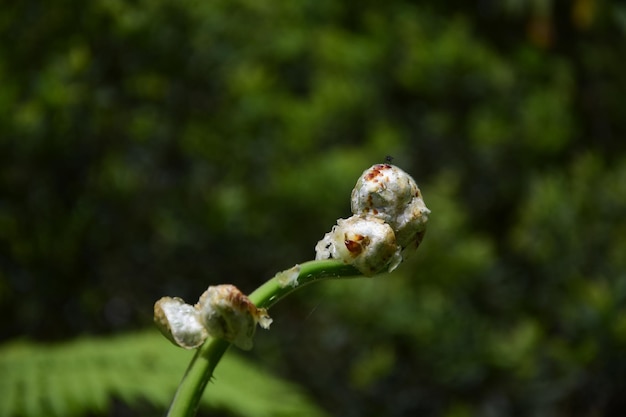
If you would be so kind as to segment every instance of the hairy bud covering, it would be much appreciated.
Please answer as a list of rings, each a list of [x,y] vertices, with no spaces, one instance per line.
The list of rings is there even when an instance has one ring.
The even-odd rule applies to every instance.
[[[401,263],[403,254],[408,254],[409,249],[415,249],[420,244],[425,232],[429,211],[425,205],[418,187],[412,177],[398,167],[388,164],[377,164],[364,171],[352,192],[351,199],[351,208],[354,215],[347,219],[339,219],[337,223],[316,246],[316,259],[338,259],[352,265],[365,275],[374,275],[383,271],[392,271]]]
[[[393,165],[387,164],[377,164],[364,171],[352,192],[351,207],[354,214],[370,215],[381,219],[390,225],[395,233],[397,242],[403,248],[416,248],[421,241],[425,232],[430,210],[426,207],[419,189],[413,178],[403,170]]]
[[[179,346],[188,349],[199,347],[204,342],[207,337],[207,331],[201,323],[200,324],[198,311],[192,306],[184,303],[182,299],[175,297],[163,297],[155,303],[154,310],[154,320],[160,330],[170,341]]]
[[[268,328],[272,321],[265,309],[258,308],[238,289],[232,285],[221,285],[217,286],[210,286],[201,296],[196,308],[199,312],[200,320],[209,333],[213,337],[224,339],[245,350],[251,349],[253,345],[253,337],[255,333],[257,323],[264,328]]]
[[[346,219],[339,219],[332,229],[316,246],[316,259],[328,259],[332,258],[342,260],[346,263],[351,264],[365,275],[373,275],[386,269],[391,272],[401,262],[400,249],[396,242],[395,236],[390,226],[380,219],[369,216],[360,216],[356,215]]]

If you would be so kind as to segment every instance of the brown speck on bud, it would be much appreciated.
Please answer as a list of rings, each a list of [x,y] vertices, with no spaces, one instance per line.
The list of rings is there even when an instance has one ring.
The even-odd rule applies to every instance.
[[[358,256],[369,244],[370,240],[369,237],[358,234],[352,236],[352,240],[348,238],[348,233],[344,233],[344,243],[349,252],[354,256]]]

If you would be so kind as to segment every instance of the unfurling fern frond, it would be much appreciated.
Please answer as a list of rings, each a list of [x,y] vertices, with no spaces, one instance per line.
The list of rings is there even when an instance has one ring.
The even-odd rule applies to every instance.
[[[162,336],[153,331],[107,338],[85,338],[58,345],[47,345],[24,342],[13,342],[0,347],[0,417],[80,416],[86,414],[105,414],[109,408],[112,399],[116,398],[131,406],[143,400],[164,412],[171,400],[192,352],[184,351],[164,342]],[[223,359],[213,384],[213,394],[201,404],[205,407],[225,409],[236,415],[255,417],[290,415],[317,417],[324,415],[316,405],[305,398],[296,386],[276,378],[235,354],[231,354]]]

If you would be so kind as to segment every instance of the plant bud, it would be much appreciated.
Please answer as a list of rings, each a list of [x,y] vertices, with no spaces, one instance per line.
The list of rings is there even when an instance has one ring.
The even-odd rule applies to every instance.
[[[200,319],[210,336],[227,340],[242,349],[247,350],[252,348],[257,323],[267,330],[272,321],[265,309],[259,309],[238,289],[232,285],[221,285],[217,286],[211,286],[203,293],[195,307],[199,313]]]
[[[353,214],[360,215],[368,215],[381,219],[392,227],[398,243],[402,249],[419,246],[424,234],[430,211],[425,205],[418,187],[413,178],[398,167],[388,164],[377,164],[364,171],[352,192],[351,206]]]
[[[299,284],[298,279],[301,269],[300,265],[296,264],[294,267],[278,273],[274,277],[281,287],[284,288],[290,286],[296,288]]]
[[[155,303],[154,310],[154,320],[161,332],[171,341],[175,344],[186,349],[192,349],[198,347],[204,342],[207,337],[207,332],[199,320],[198,311],[192,306],[184,303],[181,298],[163,297]]]
[[[347,219],[338,219],[337,223],[316,246],[316,259],[338,259],[357,268],[361,273],[367,276],[374,275],[386,269],[390,272],[399,265],[402,259],[392,228],[382,220],[376,217],[355,215]]]

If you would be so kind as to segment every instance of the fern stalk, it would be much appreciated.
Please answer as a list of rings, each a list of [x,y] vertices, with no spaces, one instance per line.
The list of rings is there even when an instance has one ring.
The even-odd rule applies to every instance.
[[[206,342],[198,349],[187,370],[178,388],[167,415],[171,417],[191,417],[195,415],[205,388],[220,360],[231,344],[223,339],[208,338]],[[338,260],[317,260],[307,262],[300,265],[297,281],[287,284],[278,275],[266,282],[249,295],[250,300],[259,308],[269,308],[295,290],[305,285],[325,279],[353,278],[363,276],[357,269]]]
[[[376,164],[363,172],[351,194],[351,209],[354,215],[347,219],[338,219],[337,224],[316,244],[316,261],[311,261],[279,273],[256,290],[246,299],[236,287],[229,285],[210,287],[200,298],[203,328],[197,330],[199,323],[194,311],[180,300],[165,297],[155,304],[155,318],[169,318],[161,304],[173,304],[176,310],[172,320],[166,319],[164,328],[177,344],[186,347],[195,347],[202,343],[204,333],[227,336],[222,321],[227,319],[220,309],[228,311],[231,328],[238,330],[227,338],[239,347],[248,348],[252,346],[251,336],[257,323],[264,327],[269,326],[269,317],[265,315],[266,310],[297,288],[322,279],[370,276],[395,269],[402,260],[402,253],[406,248],[416,249],[422,240],[430,211],[424,204],[419,188],[412,177],[397,167],[389,164]],[[168,415],[172,417],[190,417],[195,414],[202,394],[216,367],[229,345],[226,341],[209,337],[198,350],[180,384]],[[252,322],[248,318],[253,314],[259,319]]]

